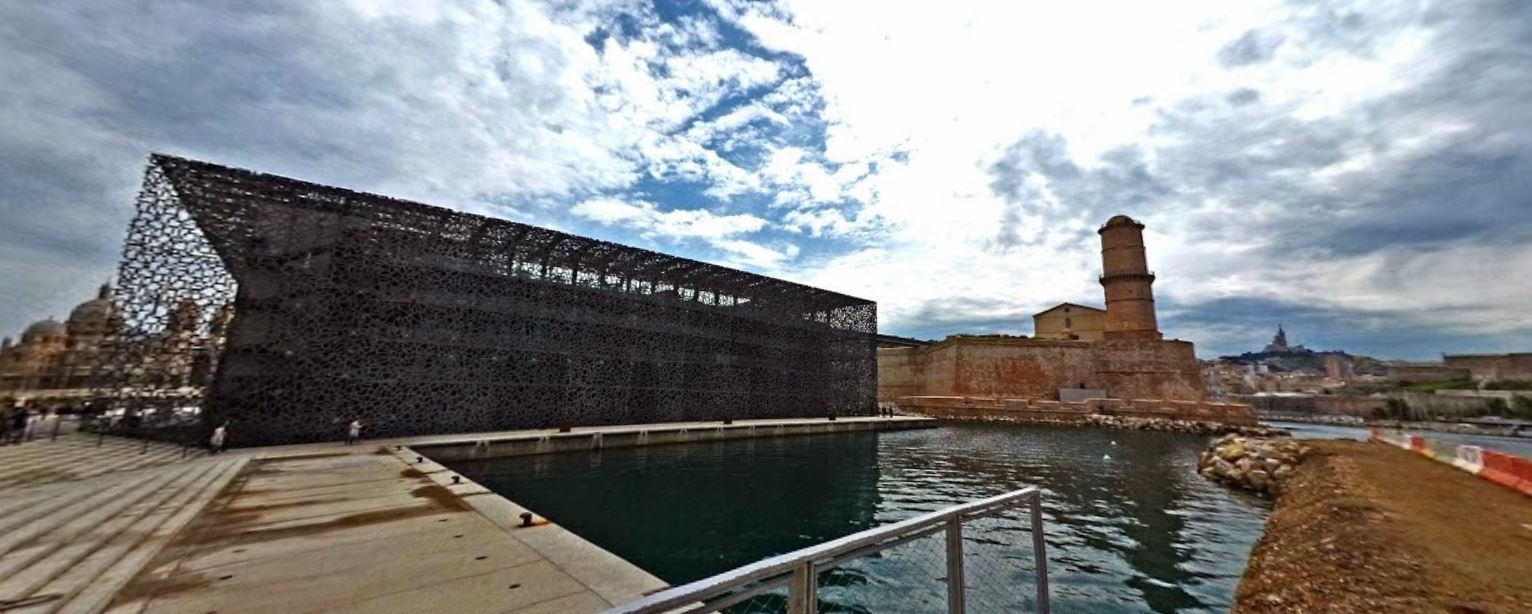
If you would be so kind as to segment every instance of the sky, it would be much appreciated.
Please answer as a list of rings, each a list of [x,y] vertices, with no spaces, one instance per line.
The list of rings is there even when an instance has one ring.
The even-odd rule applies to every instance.
[[[903,2],[846,0],[595,2],[364,0],[237,2],[218,0],[61,0],[0,3],[0,336],[49,315],[60,317],[113,274],[148,154],[163,152],[477,212],[749,270],[878,301],[880,332],[926,339],[957,333],[1031,333],[1031,314],[1063,301],[1100,305],[1098,225],[1119,212],[1144,221],[1162,331],[1196,343],[1201,357],[1259,349],[1283,323],[1293,343],[1389,358],[1432,359],[1442,353],[1532,351],[1532,54],[1532,1],[1424,1]]]

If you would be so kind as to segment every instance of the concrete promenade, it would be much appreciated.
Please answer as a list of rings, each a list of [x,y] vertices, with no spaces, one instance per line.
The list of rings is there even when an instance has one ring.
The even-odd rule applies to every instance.
[[[90,433],[71,433],[60,435],[56,441],[42,433],[37,439],[18,445],[0,445],[0,492],[10,489],[73,480],[78,480],[128,470],[180,461],[186,459],[180,446],[157,442],[147,442],[111,436],[99,437]]]
[[[595,612],[665,586],[660,580],[539,516],[533,527],[521,528],[519,515],[527,510],[464,478],[454,484],[450,471],[414,451],[414,446],[522,440],[687,430],[713,433],[724,426],[712,422],[577,428],[570,433],[543,430],[366,440],[354,447],[333,443],[238,450],[137,471],[152,473],[199,465],[217,466],[192,475],[162,477],[166,483],[197,485],[163,507],[185,525],[137,545],[138,559],[118,564],[112,578],[90,579],[87,570],[72,573],[79,592],[88,592],[93,599],[76,603],[41,595],[43,600],[9,612],[99,611],[109,602],[111,612],[388,612],[456,611],[473,612]],[[824,430],[924,427],[923,418],[842,418],[833,422],[822,419],[738,421],[729,427],[771,437],[779,426],[823,425]],[[34,491],[73,492],[85,482],[65,482]],[[72,547],[89,553],[99,546],[86,540]],[[87,455],[60,464],[90,463]],[[135,572],[124,575],[123,568],[136,561]],[[19,597],[0,593],[0,601]],[[41,455],[45,442],[32,449]]]

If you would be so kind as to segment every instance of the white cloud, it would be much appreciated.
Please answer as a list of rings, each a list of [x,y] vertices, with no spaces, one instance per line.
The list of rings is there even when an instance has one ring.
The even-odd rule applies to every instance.
[[[645,238],[675,241],[699,240],[719,251],[724,263],[762,270],[774,270],[795,258],[800,251],[796,245],[782,241],[776,248],[743,237],[760,231],[768,225],[765,219],[749,214],[720,215],[704,209],[681,209],[663,210],[654,203],[640,200],[632,201],[603,197],[583,201],[569,210],[573,215],[608,226],[619,226],[635,231]]]
[[[1506,275],[1532,275],[1532,263],[1498,245],[1472,249],[1472,241],[1423,252],[1406,247],[1347,256],[1285,246],[1314,222],[1359,223],[1327,214],[1385,215],[1366,197],[1394,178],[1418,173],[1421,162],[1483,129],[1463,113],[1493,117],[1486,109],[1405,100],[1411,107],[1374,110],[1455,66],[1457,58],[1512,41],[1446,38],[1444,21],[1407,2],[1365,1],[1309,6],[1275,2],[1075,3],[947,3],[941,11],[897,3],[788,0],[776,5],[715,0],[721,11],[767,46],[803,57],[813,83],[786,82],[774,97],[821,102],[826,134],[822,155],[789,147],[777,149],[761,174],[784,189],[777,197],[784,225],[815,237],[871,231],[857,251],[808,260],[795,273],[811,283],[878,299],[883,326],[929,328],[945,297],[964,297],[945,306],[952,319],[986,323],[1009,312],[1015,331],[1030,328],[1023,315],[1060,299],[1100,303],[1094,230],[1120,199],[1112,192],[1061,192],[1046,177],[1022,177],[1033,200],[1019,216],[991,187],[989,168],[1008,145],[1037,130],[1061,136],[1068,145],[1066,161],[1082,173],[1119,172],[1102,158],[1125,144],[1136,148],[1148,173],[1170,173],[1176,183],[1121,211],[1150,220],[1151,263],[1161,269],[1160,293],[1184,304],[1241,296],[1312,304],[1347,312],[1388,311],[1422,327],[1486,326],[1527,331],[1527,317],[1514,315],[1525,300],[1463,285],[1475,258],[1492,259]],[[1160,166],[1162,154],[1221,139],[1204,117],[1223,116],[1226,93],[1246,89],[1247,124],[1308,130],[1304,123],[1335,121],[1351,132],[1335,135],[1346,158],[1316,165],[1292,154],[1323,151],[1332,144],[1296,142],[1307,134],[1270,132],[1271,141],[1237,153],[1262,185],[1226,189],[1215,176],[1175,176],[1184,169]],[[1458,289],[1482,304],[1454,325],[1416,297],[1434,287]],[[1273,48],[1233,67],[1219,64],[1220,49],[1256,30]],[[877,163],[868,175],[849,182],[829,169],[838,162]],[[1193,171],[1216,174],[1224,152],[1209,149]],[[1324,202],[1293,201],[1301,189],[1333,195]],[[851,205],[822,210],[816,203],[848,197]],[[1380,265],[1418,270],[1406,281]],[[996,243],[1002,226],[1021,244]],[[1145,181],[1126,174],[1117,183],[1142,186]],[[1210,189],[1187,194],[1184,185]]]

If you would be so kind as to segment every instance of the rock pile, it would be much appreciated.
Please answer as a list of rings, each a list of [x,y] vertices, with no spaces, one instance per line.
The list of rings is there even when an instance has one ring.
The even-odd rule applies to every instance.
[[[1207,450],[1202,453],[1198,465],[1201,475],[1230,486],[1268,495],[1275,495],[1280,491],[1281,485],[1292,473],[1310,448],[1291,438],[1256,438],[1230,434],[1219,439]]]
[[[1237,426],[1213,422],[1194,421],[1165,418],[1147,418],[1107,415],[1102,414],[1085,415],[1084,423],[1093,426],[1131,430],[1174,432],[1207,435],[1234,434],[1258,437],[1272,437],[1286,434],[1286,431],[1262,427]]]

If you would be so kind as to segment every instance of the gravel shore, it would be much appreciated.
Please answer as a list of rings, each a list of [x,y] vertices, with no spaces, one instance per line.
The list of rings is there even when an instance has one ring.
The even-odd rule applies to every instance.
[[[1383,444],[1348,441],[1309,441],[1311,449],[1281,490],[1262,537],[1256,544],[1238,590],[1234,613],[1348,612],[1532,612],[1532,499],[1441,463]]]

